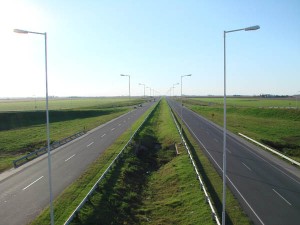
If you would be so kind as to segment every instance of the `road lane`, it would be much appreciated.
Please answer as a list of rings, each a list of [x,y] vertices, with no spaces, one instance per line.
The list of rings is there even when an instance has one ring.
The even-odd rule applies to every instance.
[[[227,171],[228,185],[246,212],[255,224],[299,224],[300,206],[300,174],[299,169],[292,166],[287,163],[277,159],[272,155],[260,149],[254,145],[229,132],[227,138],[227,148],[230,152],[227,156]],[[216,125],[184,107],[183,110],[183,119],[188,128],[196,138],[206,154],[221,176],[222,170],[222,166],[223,132],[222,128]],[[169,104],[180,118],[180,104],[168,99]],[[280,194],[286,201],[285,201],[277,194]]]
[[[125,114],[91,131],[79,138],[51,152],[52,166],[52,170],[53,196],[56,197],[68,186],[81,175],[90,164],[106,149],[143,114],[147,109],[153,105],[153,102],[146,104],[142,107]],[[29,163],[24,165],[12,172],[10,176],[1,178],[0,183],[0,224],[6,225],[15,224],[26,224],[35,218],[49,203],[48,176],[47,156],[42,156]],[[122,123],[122,127],[117,125]],[[131,116],[130,120],[126,119]],[[126,123],[123,122],[125,119]]]

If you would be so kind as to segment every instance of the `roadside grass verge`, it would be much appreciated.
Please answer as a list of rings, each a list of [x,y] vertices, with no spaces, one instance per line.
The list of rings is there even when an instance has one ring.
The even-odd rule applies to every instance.
[[[219,218],[222,219],[222,186],[223,184],[222,179],[222,175],[218,173],[216,169],[210,161],[208,157],[201,148],[196,140],[193,136],[188,130],[186,126],[183,123],[183,134],[186,141],[189,147],[197,167],[209,194],[217,212]],[[227,187],[226,192],[226,224],[233,225],[248,225],[253,224],[243,210],[239,203],[230,190]],[[181,121],[175,113],[174,114],[179,124]]]
[[[189,160],[185,149],[181,146],[179,147],[180,155],[177,155],[173,144],[181,141],[180,137],[171,116],[167,105],[166,100],[162,100],[134,139],[134,143],[128,148],[122,158],[99,185],[97,190],[88,203],[83,207],[78,216],[72,223],[73,224],[162,224],[214,224],[208,204],[206,204],[204,195],[201,191],[192,166]]]
[[[146,111],[143,116],[134,123],[133,126],[126,131],[107,149],[97,158],[77,180],[68,187],[58,196],[56,198],[54,202],[54,208],[55,224],[64,224],[64,223],[79,204],[106,169],[130,138],[131,133],[131,129],[134,130],[138,128],[138,127],[146,117],[153,107],[152,107]],[[35,225],[39,225],[50,224],[50,212],[49,207],[46,207],[36,219],[29,224]]]
[[[229,130],[237,134],[239,132],[273,148],[290,157],[299,162],[300,162],[300,110],[292,109],[270,108],[246,107],[242,107],[229,105],[227,108],[227,126]],[[205,102],[197,102],[197,100],[188,100],[185,101],[185,105],[192,110],[219,125],[223,127],[223,105],[216,104],[210,105]]]
[[[46,146],[46,128],[45,99],[36,98],[30,98],[26,99],[0,99],[0,173],[13,166],[12,161],[17,159],[29,153],[42,147]],[[72,135],[83,130],[88,131],[121,115],[129,111],[138,104],[142,104],[149,100],[144,98],[124,98],[120,97],[84,98],[49,98],[50,139],[51,143],[55,142]]]
[[[41,147],[46,146],[46,128],[45,124],[41,125],[36,125],[28,126],[17,129],[6,130],[0,131],[0,172],[1,172],[13,166],[12,161],[37,149]],[[75,118],[57,122],[51,122],[51,120],[55,120],[55,118],[50,118],[50,137],[51,143],[57,141],[81,131],[85,130],[86,131],[90,130],[115,118],[131,110],[128,108],[117,108],[115,109],[109,109],[107,113],[100,112],[98,116],[89,117],[85,118]],[[11,161],[7,160],[11,158]],[[60,113],[58,113],[59,118]]]

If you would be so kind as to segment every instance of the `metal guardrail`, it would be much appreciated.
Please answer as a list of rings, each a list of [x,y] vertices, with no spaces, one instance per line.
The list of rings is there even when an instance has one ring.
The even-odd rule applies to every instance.
[[[24,156],[18,159],[13,161],[14,167],[16,168],[24,164],[29,161],[34,159],[46,153],[47,151],[47,147],[43,147],[39,149]],[[52,143],[50,146],[50,151],[51,151],[73,140],[81,136],[86,133],[83,131],[82,131],[56,142]]]
[[[202,180],[199,172],[197,168],[191,153],[187,144],[183,136],[176,120],[172,111],[171,107],[170,106],[172,116],[182,140],[182,142],[184,145],[186,149],[189,156],[191,162],[193,166],[196,173],[196,176],[199,181],[201,190],[203,190],[205,195],[206,201],[209,205],[211,209],[212,213],[212,218],[215,222],[216,220],[217,225],[221,225],[218,217],[217,216],[216,211],[213,206],[207,191],[204,184]]]
[[[149,117],[153,112],[157,105],[158,105],[159,101],[158,101],[151,111],[144,120],[141,124],[135,131],[132,135],[129,140],[118,154],[110,164],[104,172],[96,182],[91,189],[80,203],[72,213],[64,224],[65,225],[66,225],[70,224],[74,217],[78,214],[80,210],[89,199],[93,193],[96,189],[99,183],[105,176],[112,167],[122,154],[136,134],[147,120]]]
[[[237,133],[241,136],[247,139],[260,146],[264,148],[281,157],[287,160],[293,164],[294,164],[298,166],[300,166],[300,163],[286,156],[271,148],[265,145],[264,145],[257,141],[241,133]]]

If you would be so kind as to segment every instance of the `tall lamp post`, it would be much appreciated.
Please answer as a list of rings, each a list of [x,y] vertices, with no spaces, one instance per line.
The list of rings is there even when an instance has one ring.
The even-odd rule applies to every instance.
[[[190,76],[193,74],[188,74],[186,75],[181,75],[181,135],[182,133],[183,116],[182,113],[183,106],[182,91],[182,78],[185,77]]]
[[[145,87],[148,88],[149,88],[149,95],[150,93],[149,97],[151,98],[151,88],[149,87]]]
[[[297,94],[296,97],[296,108],[298,111],[298,100],[299,94]],[[300,93],[300,91],[297,92]]]
[[[139,85],[143,85],[144,87],[144,99],[145,97],[145,84],[139,83]]]
[[[51,224],[54,225],[54,221],[53,202],[52,188],[51,169],[51,163],[50,144],[50,138],[49,119],[48,100],[48,83],[47,64],[47,34],[45,31],[44,33],[28,31],[26,30],[14,29],[15,34],[16,33],[25,34],[35,34],[42,35],[44,36],[45,44],[45,68],[46,88],[46,129],[47,137],[47,141],[48,165],[48,172],[49,182],[50,202],[50,210]]]
[[[226,197],[226,152],[226,34],[229,33],[240,31],[251,31],[260,29],[260,26],[256,25],[257,26],[253,26],[240,29],[225,31],[224,32],[224,119],[223,138],[223,187],[222,206],[222,225],[225,225],[225,219]]]
[[[119,76],[125,76],[129,77],[129,99],[130,97],[130,75],[119,74],[121,75]]]
[[[174,91],[175,85],[180,85],[178,84],[180,83],[177,83],[173,84],[173,88],[172,86],[173,90],[173,98],[174,96]]]

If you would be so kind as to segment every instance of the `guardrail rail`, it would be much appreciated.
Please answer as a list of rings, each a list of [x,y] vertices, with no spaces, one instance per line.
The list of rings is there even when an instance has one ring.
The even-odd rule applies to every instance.
[[[206,201],[209,205],[211,209],[212,213],[212,219],[218,224],[216,225],[221,225],[221,224],[218,217],[216,213],[216,211],[211,201],[205,186],[204,183],[201,178],[200,174],[194,161],[193,157],[187,144],[179,127],[172,110],[170,106],[170,109],[172,116],[182,140],[182,142],[184,145],[186,149],[189,156],[191,162],[194,168],[196,175],[196,176],[199,181],[200,185],[200,189],[203,190],[205,195]]]
[[[271,152],[285,159],[290,162],[290,163],[295,165],[300,166],[300,163],[295,160],[292,159],[288,157],[283,154],[279,153],[278,151],[271,148],[263,144],[262,144],[259,142],[241,133],[237,133],[241,136],[247,139],[248,140],[249,140],[258,145]]]
[[[45,146],[20,158],[13,161],[14,168],[16,168],[38,157],[46,153],[47,153],[47,146]],[[59,141],[55,142],[50,145],[50,151],[51,151],[73,140],[81,136],[86,133],[83,131],[81,131],[77,133],[63,139]]]

